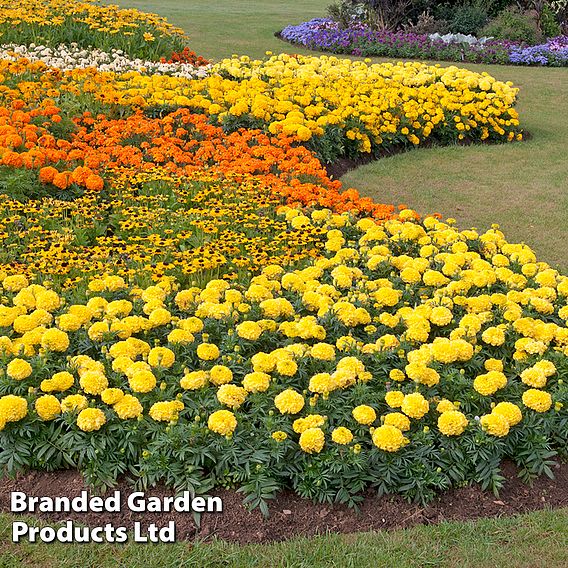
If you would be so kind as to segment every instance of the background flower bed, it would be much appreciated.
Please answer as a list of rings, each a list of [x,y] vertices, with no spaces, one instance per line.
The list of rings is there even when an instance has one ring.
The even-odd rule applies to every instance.
[[[430,39],[428,35],[409,32],[375,31],[362,24],[354,24],[345,29],[341,29],[338,23],[326,18],[317,18],[301,24],[287,26],[279,33],[282,39],[311,49],[367,57],[387,57],[431,60],[432,59],[462,62],[501,64],[564,66],[568,65],[568,50],[565,45],[567,36],[560,36],[540,45],[528,47],[506,40],[491,40],[482,44],[448,43],[438,39]]]
[[[76,44],[83,48],[93,47],[109,52],[116,48],[123,51],[127,56],[149,60],[156,60],[162,57],[169,58],[173,52],[183,51],[187,40],[184,31],[168,23],[166,19],[159,16],[134,9],[121,9],[116,4],[106,5],[96,0],[48,0],[41,2],[34,0],[24,0],[16,5],[9,0],[0,3],[0,32],[3,43],[21,45],[42,44],[54,48],[62,44]]]
[[[416,63],[371,65],[332,58],[296,57],[283,54],[262,60],[251,60],[246,56],[224,60],[211,68],[207,77],[197,80],[166,75],[145,75],[135,71],[121,74],[100,73],[93,68],[47,73],[49,68],[39,62],[2,60],[1,69],[6,75],[0,96],[8,101],[16,99],[36,105],[43,98],[57,95],[53,100],[57,103],[61,94],[63,111],[69,108],[75,116],[80,110],[107,113],[114,117],[126,116],[139,107],[149,116],[158,116],[181,106],[207,115],[210,121],[229,132],[244,128],[260,128],[274,135],[282,133],[303,143],[323,161],[329,163],[342,156],[376,155],[385,149],[416,146],[428,140],[437,143],[521,140],[522,134],[515,108],[517,89],[484,73],[480,74],[452,67],[444,68]],[[23,77],[28,81],[21,89]],[[429,101],[420,105],[421,98]]]

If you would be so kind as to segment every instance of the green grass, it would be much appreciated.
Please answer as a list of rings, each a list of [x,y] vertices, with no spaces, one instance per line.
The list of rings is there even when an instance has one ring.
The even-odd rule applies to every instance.
[[[97,544],[11,544],[11,525],[13,518],[6,514],[0,515],[0,564],[1,568],[50,567],[65,568],[145,567],[158,568],[188,567],[297,568],[357,568],[400,566],[406,568],[444,567],[477,568],[487,566],[495,568],[559,568],[568,565],[568,509],[553,511],[542,511],[511,518],[481,520],[467,523],[446,523],[436,526],[419,526],[401,531],[340,535],[332,534],[309,539],[302,538],[275,544],[241,546],[219,542],[193,544],[186,542],[158,545],[125,544],[121,545]]]
[[[104,0],[108,3],[118,3],[122,7],[135,8],[148,12],[158,13],[168,18],[171,23],[184,29],[190,37],[190,48],[203,57],[218,59],[236,54],[244,54],[254,57],[262,57],[268,49],[277,52],[286,51],[285,44],[273,35],[289,24],[297,24],[315,17],[320,17],[326,13],[326,8],[333,0],[158,0]],[[310,51],[293,48],[294,52],[308,53]]]

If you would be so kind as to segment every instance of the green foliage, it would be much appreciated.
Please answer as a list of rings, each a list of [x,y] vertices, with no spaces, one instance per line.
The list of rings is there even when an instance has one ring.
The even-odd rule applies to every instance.
[[[561,27],[557,19],[556,15],[552,9],[548,4],[545,4],[542,11],[540,15],[540,27],[543,34],[546,38],[556,37],[562,33]]]
[[[511,7],[503,11],[486,25],[481,31],[481,35],[494,37],[500,39],[526,43],[531,44],[536,44],[541,38],[536,22],[531,16],[515,7]]]
[[[463,4],[457,7],[453,11],[453,15],[449,21],[449,25],[451,33],[458,33],[475,35],[479,35],[479,30],[487,23],[488,15],[486,8],[480,3],[474,3],[470,4]]]

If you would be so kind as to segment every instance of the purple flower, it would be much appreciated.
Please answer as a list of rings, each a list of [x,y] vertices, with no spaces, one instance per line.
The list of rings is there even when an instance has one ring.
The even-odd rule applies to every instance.
[[[432,39],[426,35],[407,32],[376,31],[361,23],[354,23],[347,29],[340,28],[337,22],[327,18],[318,18],[293,26],[288,26],[282,30],[281,37],[285,40],[312,49],[351,54],[358,56],[375,56],[436,59],[453,61],[458,60],[465,60],[470,62],[533,65],[568,66],[568,36],[557,36],[538,46],[527,46],[506,40],[490,40],[483,43],[459,43],[449,44],[439,39]]]

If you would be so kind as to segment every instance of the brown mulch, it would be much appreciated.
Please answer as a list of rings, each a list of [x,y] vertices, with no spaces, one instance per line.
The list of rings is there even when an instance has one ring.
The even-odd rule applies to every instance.
[[[175,520],[177,540],[207,540],[214,537],[236,543],[258,543],[284,540],[296,536],[309,536],[328,532],[341,533],[404,528],[420,524],[434,524],[450,520],[468,520],[489,517],[509,516],[535,510],[568,506],[568,463],[558,464],[554,468],[555,480],[542,476],[531,486],[525,484],[518,478],[515,466],[507,461],[502,468],[507,481],[498,498],[476,486],[453,489],[442,494],[426,507],[410,504],[398,496],[381,497],[368,493],[358,513],[343,506],[315,504],[287,491],[270,503],[270,517],[266,520],[258,510],[249,513],[242,505],[242,494],[227,490],[215,491],[223,499],[223,513],[203,514],[200,528],[196,527],[191,513],[133,513],[126,507],[125,499],[132,490],[125,482],[115,488],[120,490],[124,503],[119,513],[39,513],[33,515],[44,520],[57,521],[72,520],[88,526],[102,526],[109,522],[114,526],[132,527],[134,522],[139,521],[143,527],[155,522],[159,527]],[[77,496],[86,488],[81,476],[75,471],[63,471],[54,473],[32,472],[14,479],[3,479],[0,488],[0,511],[10,512],[10,491],[23,491],[29,496]],[[159,486],[146,492],[146,496],[168,496],[174,494],[172,490]]]

